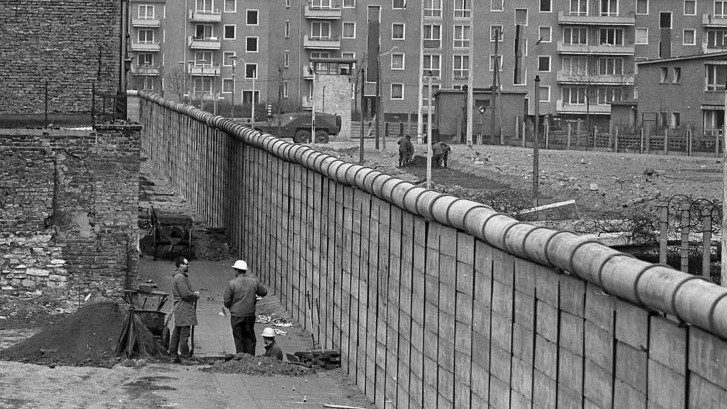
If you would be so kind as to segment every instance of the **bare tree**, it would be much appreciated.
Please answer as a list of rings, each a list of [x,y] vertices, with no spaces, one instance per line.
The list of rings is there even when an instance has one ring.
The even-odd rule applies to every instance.
[[[178,66],[166,73],[165,78],[166,87],[173,93],[177,94],[178,100],[182,101],[187,93],[190,85],[185,70],[181,67]]]

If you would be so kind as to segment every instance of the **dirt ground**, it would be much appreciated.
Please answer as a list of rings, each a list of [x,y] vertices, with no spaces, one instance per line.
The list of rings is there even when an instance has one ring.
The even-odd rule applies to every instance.
[[[674,156],[647,154],[617,153],[601,151],[564,151],[539,149],[539,205],[575,199],[579,217],[590,218],[612,217],[625,214],[631,207],[654,204],[677,194],[720,201],[722,194],[722,158]],[[508,197],[517,203],[508,210],[531,207],[534,203],[532,195],[533,148],[481,145],[451,145],[452,151],[449,157],[449,167],[445,169],[434,168],[431,174],[435,189],[446,192],[453,192],[476,198],[492,199],[494,207],[499,207],[498,198]],[[416,183],[426,181],[426,167],[419,165],[398,168],[398,147],[394,138],[386,141],[386,149],[375,150],[373,140],[366,140],[364,152],[364,165]],[[313,145],[318,149],[347,161],[359,163],[359,142],[339,139],[330,143]],[[416,156],[426,156],[426,146],[414,143]]]

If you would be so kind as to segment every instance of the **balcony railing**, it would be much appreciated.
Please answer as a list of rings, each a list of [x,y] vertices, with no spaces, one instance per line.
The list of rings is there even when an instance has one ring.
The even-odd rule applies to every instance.
[[[342,15],[341,8],[337,5],[331,5],[330,7],[310,5],[306,5],[305,10],[305,17],[309,19],[334,20],[340,20]]]
[[[590,74],[582,73],[576,73],[561,70],[557,72],[556,77],[557,82],[561,83],[580,84],[588,83],[596,85],[634,85],[634,74],[630,73],[620,74],[598,74],[594,73]]]
[[[188,37],[188,43],[189,47],[194,50],[218,50],[221,48],[221,44],[220,40],[216,37],[199,38],[197,37]]]
[[[563,103],[563,100],[559,99],[556,102],[556,112],[560,113],[581,114],[586,114],[588,110],[592,114],[611,114],[611,109],[610,105],[606,104],[597,104],[593,103],[589,106],[586,104],[573,104]]]
[[[148,66],[144,65],[131,65],[131,71],[132,75],[147,76],[158,76],[160,73],[160,67],[157,65],[152,65]]]
[[[634,55],[635,50],[633,45],[606,45],[608,44],[600,45],[576,44],[565,44],[561,41],[557,41],[557,52],[563,54],[579,54],[602,55]]]
[[[305,35],[304,40],[304,48],[309,49],[322,49],[335,50],[340,49],[341,45],[340,39],[336,36],[322,37],[314,37]]]
[[[702,53],[706,54],[713,53],[723,52],[727,51],[727,44],[722,46],[712,45],[708,45],[707,41],[703,41],[701,46],[702,50]]]
[[[157,18],[151,17],[153,18],[136,18],[132,19],[132,27],[149,28],[156,28],[160,27],[160,20]]]
[[[153,41],[149,42],[131,42],[131,51],[142,52],[156,52],[160,51],[160,46],[159,42]]]
[[[222,12],[218,9],[216,10],[189,10],[189,20],[194,23],[218,23],[222,21]]]
[[[197,65],[190,68],[190,75],[193,76],[216,77],[220,75],[220,65],[213,65],[215,66],[210,65],[200,66],[202,65]]]
[[[590,15],[579,15],[571,14],[561,11],[558,14],[558,23],[562,25],[580,25],[603,26],[635,26],[635,16],[612,16]]]
[[[727,15],[714,15],[710,13],[706,13],[702,15],[702,25],[705,27],[727,27]]]

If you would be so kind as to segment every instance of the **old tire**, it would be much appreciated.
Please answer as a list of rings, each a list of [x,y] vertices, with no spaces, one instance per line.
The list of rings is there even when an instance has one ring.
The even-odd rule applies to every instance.
[[[315,136],[315,142],[318,143],[328,143],[329,141],[329,135],[327,131],[323,130],[317,130]]]
[[[311,134],[310,131],[304,130],[297,130],[293,138],[294,143],[306,143],[310,142],[311,138]]]

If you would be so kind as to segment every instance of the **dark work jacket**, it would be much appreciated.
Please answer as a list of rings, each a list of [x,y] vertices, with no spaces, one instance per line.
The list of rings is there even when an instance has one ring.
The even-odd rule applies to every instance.
[[[266,351],[263,355],[263,356],[268,357],[272,357],[277,359],[281,361],[283,360],[283,354],[282,349],[278,346],[276,342],[274,342],[264,347]]]
[[[198,298],[192,289],[187,274],[183,273],[181,269],[176,269],[174,274],[172,292],[173,296],[174,326],[186,326],[197,325],[196,309],[195,302]]]
[[[255,316],[256,296],[265,296],[267,293],[267,289],[259,283],[258,279],[253,275],[247,273],[238,275],[237,277],[229,282],[224,294],[224,306],[230,310],[230,314],[239,317]]]

